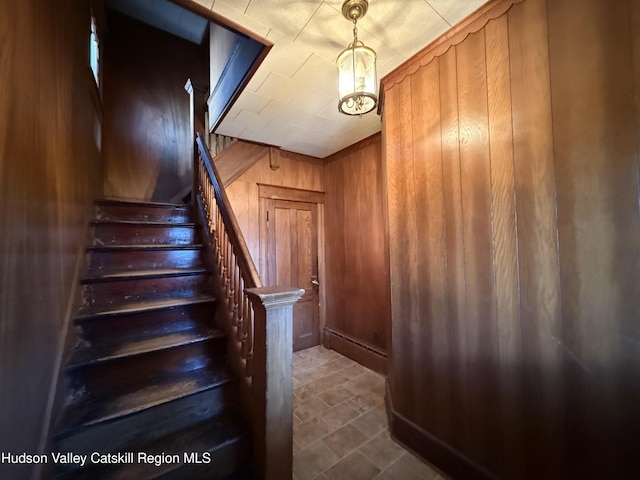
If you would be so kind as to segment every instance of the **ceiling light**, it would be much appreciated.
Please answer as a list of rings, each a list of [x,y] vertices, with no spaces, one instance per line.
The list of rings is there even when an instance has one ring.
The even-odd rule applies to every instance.
[[[357,37],[357,21],[365,15],[368,9],[368,0],[345,0],[342,7],[342,13],[345,18],[353,22],[353,30],[354,40],[340,54],[337,59],[339,98],[338,108],[340,112],[349,115],[361,115],[367,113],[376,108],[377,102],[376,54],[374,50],[365,46]]]

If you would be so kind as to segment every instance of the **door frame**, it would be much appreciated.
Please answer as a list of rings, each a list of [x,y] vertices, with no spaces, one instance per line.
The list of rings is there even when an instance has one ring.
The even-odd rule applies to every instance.
[[[261,278],[267,278],[267,260],[268,256],[267,247],[267,200],[279,200],[317,204],[317,230],[318,274],[319,286],[318,290],[319,310],[319,335],[320,345],[324,345],[324,332],[326,324],[326,302],[324,282],[325,276],[325,267],[324,202],[325,193],[321,191],[285,187],[261,183],[257,183],[259,198],[259,231],[260,261],[258,267]]]

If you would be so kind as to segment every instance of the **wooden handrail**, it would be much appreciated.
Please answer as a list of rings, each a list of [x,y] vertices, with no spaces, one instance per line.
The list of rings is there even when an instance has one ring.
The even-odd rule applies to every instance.
[[[247,246],[234,213],[229,206],[230,204],[227,196],[219,181],[219,176],[209,150],[205,143],[201,134],[197,132],[196,141],[199,155],[208,174],[216,195],[219,200],[218,205],[229,234],[230,240],[238,252],[238,258],[245,282],[245,288],[257,288],[262,287],[262,283]]]
[[[240,348],[231,349],[240,353],[239,363],[244,367],[244,376],[250,380],[250,405],[253,428],[254,465],[259,478],[267,480],[279,480],[292,477],[292,329],[293,305],[305,291],[301,289],[285,287],[263,287],[262,283],[232,209],[209,150],[202,136],[198,131],[195,136],[194,155],[194,202],[202,212],[211,241],[228,315],[230,332]]]

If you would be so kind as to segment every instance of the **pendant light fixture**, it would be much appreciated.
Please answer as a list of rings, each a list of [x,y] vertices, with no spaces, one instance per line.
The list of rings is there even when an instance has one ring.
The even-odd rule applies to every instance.
[[[348,20],[353,22],[353,42],[349,44],[347,48],[341,52],[337,59],[339,98],[338,108],[340,112],[349,115],[361,115],[369,112],[376,108],[378,99],[377,95],[376,54],[374,50],[364,45],[357,37],[357,21],[365,15],[368,9],[368,0],[345,0],[342,6],[342,14]]]

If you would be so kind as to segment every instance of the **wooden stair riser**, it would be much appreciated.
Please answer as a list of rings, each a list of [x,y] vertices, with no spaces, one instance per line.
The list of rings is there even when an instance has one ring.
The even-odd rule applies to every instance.
[[[179,374],[202,368],[211,364],[215,359],[225,355],[226,342],[224,338],[215,338],[208,340],[161,350],[123,357],[81,366],[68,366],[67,373],[70,378],[70,385],[72,389],[94,392],[105,392],[115,387],[124,380],[128,383]]]
[[[96,219],[103,220],[107,220],[149,222],[156,222],[160,221],[174,223],[187,223],[191,221],[192,215],[191,207],[186,206],[182,207],[170,206],[139,206],[134,204],[114,203],[96,204]]]
[[[137,279],[137,278],[94,282],[83,285],[83,297],[85,305],[102,306],[114,305],[118,303],[157,298],[174,297],[187,298],[192,295],[204,291],[210,278],[210,274],[202,273],[200,274]]]
[[[95,451],[102,452],[112,452],[125,450],[134,446],[147,443],[154,438],[158,438],[199,422],[204,418],[208,418],[221,413],[231,405],[237,404],[238,398],[238,385],[234,382],[228,382],[211,389],[148,408],[131,415],[126,416],[80,429],[57,441],[57,450],[63,452],[72,452],[80,454],[89,454]]]
[[[194,225],[143,224],[107,223],[94,223],[92,228],[94,241],[93,245],[129,245],[166,244],[185,245],[197,243],[199,239],[199,233]]]
[[[167,453],[212,452],[211,463],[203,465],[184,465],[159,468],[149,465],[94,465],[89,469],[67,466],[57,468],[60,480],[72,478],[132,478],[139,480],[154,478],[229,479],[229,474],[245,470],[251,460],[250,429],[236,416],[240,403],[240,385],[227,361],[227,337],[214,326],[217,302],[210,296],[217,278],[204,271],[199,228],[193,224],[191,208],[164,204],[138,204],[109,200],[96,203],[96,220],[90,225],[94,240],[86,253],[88,269],[82,283],[83,303],[74,320],[82,341],[72,353],[66,369],[70,393],[54,439],[56,451],[90,454],[94,452],[142,451],[146,448]]]
[[[162,331],[169,333],[192,329],[198,326],[212,325],[216,306],[212,303],[203,303],[185,306],[178,308],[156,311],[151,311],[85,319],[76,323],[81,329],[81,337],[89,341],[105,338],[130,337],[138,337],[146,332],[150,334],[156,334]]]
[[[108,250],[104,249],[98,250],[89,250],[87,254],[87,258],[88,272],[93,273],[104,271],[112,271],[116,270],[121,271],[156,268],[189,268],[196,267],[202,264],[201,256],[199,248],[189,248],[185,246],[184,248],[171,249],[122,250]]]

